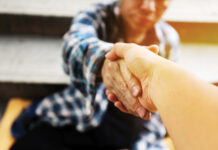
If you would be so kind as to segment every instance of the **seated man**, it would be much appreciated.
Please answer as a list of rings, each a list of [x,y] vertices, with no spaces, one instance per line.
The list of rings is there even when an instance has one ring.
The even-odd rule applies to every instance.
[[[70,76],[71,84],[63,92],[56,93],[43,99],[37,100],[29,107],[23,111],[13,124],[12,129],[12,134],[17,140],[11,149],[38,149],[80,149],[89,148],[102,149],[106,148],[115,149],[121,148],[140,149],[162,149],[166,148],[161,139],[164,137],[166,132],[161,122],[158,114],[152,114],[151,120],[147,121],[122,113],[117,109],[113,107],[112,103],[108,103],[105,94],[105,88],[102,82],[102,78],[113,85],[118,85],[116,96],[120,97],[127,93],[124,98],[128,99],[127,95],[134,97],[140,94],[141,87],[137,80],[128,72],[121,74],[119,63],[104,62],[104,55],[113,47],[113,43],[120,41],[128,43],[136,43],[141,45],[160,44],[160,55],[171,60],[176,60],[178,52],[179,42],[178,34],[170,25],[160,20],[162,15],[169,5],[170,0],[122,0],[104,4],[98,4],[88,10],[82,11],[75,16],[70,29],[64,37],[64,46],[63,50],[64,68],[66,72]],[[104,69],[105,71],[101,78],[101,69],[112,65],[113,70]],[[135,111],[141,105],[138,105],[130,111]],[[124,84],[115,84],[122,79]],[[126,78],[132,81],[125,84]]]

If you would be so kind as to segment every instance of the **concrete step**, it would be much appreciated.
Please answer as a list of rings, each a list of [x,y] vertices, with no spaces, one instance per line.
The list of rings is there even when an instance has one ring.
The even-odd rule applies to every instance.
[[[57,0],[15,0],[0,0],[0,22],[2,22],[0,25],[0,33],[5,34],[20,34],[54,36],[61,36],[68,30],[71,21],[73,17],[78,11],[86,8],[90,5],[97,2],[101,2],[101,0],[82,0],[78,1],[66,0],[61,1]],[[170,7],[164,16],[164,19],[177,29],[183,42],[203,42],[218,43],[218,11],[217,7],[218,1],[216,0],[207,0],[209,1],[201,0],[173,0]],[[104,0],[104,2],[111,1],[109,0]]]
[[[65,74],[62,70],[62,61],[61,56],[62,46],[61,48],[62,42],[61,38],[46,37],[24,36],[0,36],[0,77],[0,81],[5,82],[9,82],[7,81],[13,82],[34,83],[38,83],[61,84],[65,84],[69,83],[69,80]]]
[[[60,37],[69,29],[72,18],[66,17],[43,16],[37,16],[18,14],[0,14],[0,32],[1,34],[12,35],[17,35],[15,34],[24,35],[29,35],[52,36],[56,36]]]
[[[74,1],[70,0],[65,0],[61,1],[57,0],[23,0],[19,1],[13,0],[0,0],[0,22],[4,22],[0,24],[0,33],[7,34],[21,34],[40,35],[61,36],[68,30],[71,21],[73,17],[79,10],[84,9],[93,3],[100,2],[100,0],[80,0],[79,2],[75,0]],[[105,2],[110,0],[104,0]]]
[[[47,37],[25,36],[0,36],[0,98],[20,97],[33,98],[46,96],[52,93],[62,89],[69,83],[69,78],[65,74],[62,69],[61,54],[61,38]]]
[[[218,44],[202,43],[182,43],[181,48],[181,57],[178,63],[182,66],[195,74],[205,80],[211,83],[217,83],[218,81],[218,68],[217,70],[218,62]]]
[[[20,1],[14,0],[1,0],[0,3],[0,13],[3,14],[19,14],[41,16],[46,16],[73,17],[78,10],[84,9],[86,8],[91,4],[98,2],[107,2],[112,0],[103,0],[105,1],[99,0],[61,0],[63,1],[55,0],[18,0]],[[216,0],[206,0],[208,1],[202,0],[173,0],[171,5],[169,9],[165,15],[164,18],[169,21],[187,22],[218,22],[218,11],[217,7],[218,1]]]
[[[0,36],[0,85],[5,85],[0,87],[0,97],[3,96],[3,98],[12,96],[33,97],[38,97],[46,95],[58,90],[60,90],[70,83],[69,78],[63,71],[61,66],[62,62],[61,52],[62,48],[61,46],[62,40],[61,38],[32,36]],[[181,57],[178,63],[184,67],[191,71],[205,80],[212,83],[214,82],[218,82],[218,72],[217,68],[218,60],[218,45],[212,44],[207,44],[186,43],[182,43],[181,48]],[[48,88],[51,91],[47,92]]]

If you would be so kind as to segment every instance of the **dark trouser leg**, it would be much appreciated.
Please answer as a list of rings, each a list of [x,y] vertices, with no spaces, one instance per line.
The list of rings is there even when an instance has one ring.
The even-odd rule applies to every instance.
[[[92,129],[84,133],[81,133],[75,130],[75,127],[69,126],[59,128],[55,128],[45,124],[42,124],[31,131],[30,131],[22,138],[18,140],[10,150],[69,150],[76,149],[74,150],[85,149],[109,149],[111,150],[116,149],[127,148],[131,148],[136,139],[139,138],[139,133],[143,128],[143,123],[144,121],[135,117],[125,114],[121,112],[117,109],[110,105],[107,112],[104,117],[100,126],[94,129]]]

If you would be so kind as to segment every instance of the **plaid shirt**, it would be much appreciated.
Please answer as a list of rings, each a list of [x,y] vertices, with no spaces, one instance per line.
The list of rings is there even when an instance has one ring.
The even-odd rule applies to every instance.
[[[99,4],[91,7],[87,10],[79,12],[74,18],[69,31],[65,34],[63,48],[63,58],[64,62],[63,66],[66,73],[69,74],[71,81],[71,85],[61,92],[56,93],[41,100],[35,102],[19,116],[12,127],[12,134],[16,137],[20,136],[19,132],[23,131],[23,135],[27,129],[16,129],[20,125],[25,124],[25,117],[37,115],[40,121],[46,122],[54,126],[62,126],[70,124],[74,124],[78,131],[84,132],[91,128],[97,127],[101,123],[101,119],[107,108],[108,102],[104,93],[105,88],[102,82],[100,74],[101,67],[104,60],[105,53],[110,50],[115,42],[123,41],[123,32],[120,26],[119,3],[114,1],[113,3]],[[154,113],[149,121],[145,121],[145,131],[141,133],[140,138],[135,144],[134,149],[147,149],[151,150],[162,149],[167,149],[162,142],[162,138],[164,137],[166,132],[158,114]],[[154,44],[159,44],[160,48],[160,55],[174,61],[177,59],[179,44],[179,39],[175,30],[170,25],[160,20],[154,27],[154,31],[155,39],[153,39]],[[31,125],[25,125],[25,127],[31,128]]]

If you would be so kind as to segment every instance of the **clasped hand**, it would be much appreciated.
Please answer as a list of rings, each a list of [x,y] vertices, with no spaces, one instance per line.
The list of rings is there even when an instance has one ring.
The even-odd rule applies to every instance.
[[[126,62],[125,57],[128,56],[128,57],[132,55],[130,59],[134,58],[135,60],[134,53],[134,49],[140,49],[146,52],[145,49],[146,49],[157,54],[158,50],[157,46],[148,46],[150,47],[139,46],[135,44],[131,44],[117,43],[112,49],[106,56],[106,59],[102,68],[102,75],[103,81],[106,87],[106,93],[108,100],[114,103],[115,107],[121,110],[122,112],[131,114],[139,117],[146,120],[150,119],[151,114],[150,112],[156,111],[156,107],[153,104],[148,92],[149,88],[150,77],[149,73],[145,77],[144,74],[143,67],[140,67],[139,63],[135,64],[135,61],[130,62],[131,66]],[[140,74],[143,70],[143,76],[140,76]]]

